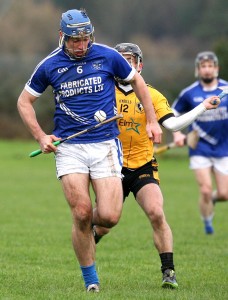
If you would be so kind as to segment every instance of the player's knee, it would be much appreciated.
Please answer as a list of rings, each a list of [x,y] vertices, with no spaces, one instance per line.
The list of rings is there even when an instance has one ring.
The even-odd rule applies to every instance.
[[[148,217],[150,220],[153,226],[154,228],[154,226],[159,227],[165,220],[165,216],[162,208],[156,208],[158,209],[154,209],[149,212],[148,213]]]
[[[106,214],[106,215],[102,217],[102,222],[104,226],[105,224],[105,227],[110,228],[111,228],[117,224],[119,220],[120,216],[121,215],[117,214],[109,213],[111,214]]]
[[[86,226],[91,223],[92,217],[92,211],[90,206],[88,205],[80,204],[72,208],[72,213],[74,221],[74,223],[79,224],[77,225],[81,228],[85,226]]]
[[[212,194],[213,190],[211,186],[204,186],[202,187],[201,188],[201,193],[203,198],[206,199],[210,199]]]

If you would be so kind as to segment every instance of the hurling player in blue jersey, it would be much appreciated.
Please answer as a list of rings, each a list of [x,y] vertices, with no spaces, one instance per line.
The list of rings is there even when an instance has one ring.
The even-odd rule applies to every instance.
[[[95,245],[92,230],[92,224],[96,224],[111,228],[119,221],[122,209],[122,191],[121,178],[122,156],[121,148],[117,138],[119,131],[115,121],[102,126],[90,132],[83,134],[56,147],[52,143],[97,124],[94,118],[95,111],[103,110],[109,118],[114,116],[116,111],[115,102],[115,78],[118,77],[130,82],[139,99],[142,101],[147,116],[147,134],[156,144],[161,142],[162,131],[156,120],[149,92],[143,79],[127,61],[114,49],[94,42],[93,27],[89,18],[84,10],[73,9],[63,13],[60,23],[60,32],[59,47],[46,57],[38,64],[18,99],[18,109],[23,121],[39,144],[43,153],[55,152],[57,177],[61,180],[63,190],[71,211],[73,220],[72,233],[73,246],[80,266],[87,291],[99,292],[99,281],[95,265]],[[44,132],[38,122],[33,105],[49,85],[53,88],[55,106],[54,125],[53,134],[49,135]],[[97,201],[97,209],[94,215],[89,192],[90,180],[92,183]]]
[[[228,121],[228,97],[226,96],[221,101],[219,107],[215,110],[209,110],[197,118],[195,122],[190,126],[189,131],[196,133],[198,142],[193,148],[189,147],[190,167],[194,171],[196,180],[199,187],[200,194],[199,203],[200,213],[203,221],[206,234],[213,234],[214,232],[212,221],[213,220],[214,210],[213,204],[217,201],[224,201],[228,200]],[[223,92],[218,87],[227,86],[228,82],[222,79],[218,78],[219,68],[218,59],[214,52],[206,51],[198,54],[195,61],[195,75],[198,80],[180,92],[179,96],[174,103],[172,107],[176,115],[182,114],[194,108],[206,98]],[[174,140],[177,145],[183,146],[186,136],[179,131],[174,134]],[[217,188],[213,192],[213,176]]]

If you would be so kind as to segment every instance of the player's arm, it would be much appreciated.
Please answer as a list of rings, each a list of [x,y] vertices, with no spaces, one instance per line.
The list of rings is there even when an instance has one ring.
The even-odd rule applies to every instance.
[[[42,129],[39,124],[37,120],[35,111],[33,105],[37,99],[37,98],[38,97],[34,96],[24,89],[20,95],[18,99],[17,105],[19,113],[24,123],[29,130],[33,136],[38,142],[39,143],[41,148],[44,153],[48,153],[54,151],[56,151],[56,147],[52,144],[53,141],[60,140],[53,135],[46,135],[46,134]]]
[[[156,117],[152,103],[152,102],[148,88],[144,80],[139,73],[136,72],[133,78],[130,82],[135,93],[138,98],[141,102],[143,106],[146,116],[147,120],[147,124],[146,128],[148,136],[152,139],[154,143],[161,143],[162,137],[162,131],[156,119]]]
[[[190,111],[178,117],[171,117],[165,120],[162,124],[165,128],[171,131],[178,131],[186,127],[191,124],[194,120],[196,120],[198,116],[205,112],[207,110],[213,109],[217,108],[220,103],[220,98],[217,96],[213,96],[206,99],[200,104]]]

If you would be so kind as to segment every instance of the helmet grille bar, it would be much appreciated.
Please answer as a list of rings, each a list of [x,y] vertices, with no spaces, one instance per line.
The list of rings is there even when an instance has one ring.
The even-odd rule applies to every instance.
[[[218,64],[218,59],[215,53],[214,52],[206,51],[204,52],[198,53],[197,57],[196,58],[195,63],[197,66],[200,62],[208,60],[212,60],[215,64]]]
[[[89,22],[84,22],[86,23],[81,23],[71,24],[67,24],[65,25],[69,28],[76,27],[81,27],[86,26],[92,24]]]

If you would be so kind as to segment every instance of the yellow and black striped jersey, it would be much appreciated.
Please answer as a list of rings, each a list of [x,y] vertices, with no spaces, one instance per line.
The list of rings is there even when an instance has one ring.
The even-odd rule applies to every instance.
[[[125,167],[134,169],[139,167],[145,164],[151,160],[153,156],[153,143],[148,137],[146,130],[146,118],[143,106],[137,97],[132,89],[130,85],[124,86],[120,85],[116,85],[116,95],[117,111],[123,115],[123,118],[118,120],[118,125],[120,132],[119,137],[122,143],[123,147],[123,157],[124,155],[123,166]],[[151,96],[155,112],[157,119],[160,124],[169,117],[174,116],[169,104],[166,98],[158,91],[149,85],[147,85]]]

